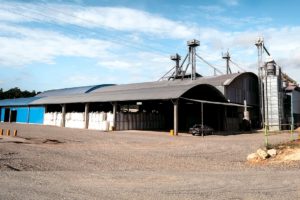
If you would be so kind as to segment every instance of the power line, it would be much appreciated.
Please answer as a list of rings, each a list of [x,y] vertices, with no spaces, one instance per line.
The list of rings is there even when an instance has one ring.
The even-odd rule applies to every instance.
[[[216,71],[220,73],[221,74],[223,74],[223,72],[218,69],[211,64],[203,58],[197,54],[195,55],[199,58],[205,63],[211,67]]]
[[[47,4],[45,3],[43,3],[45,9],[51,10],[55,12],[63,14],[63,15],[71,17],[75,19],[78,19],[89,24],[94,25],[96,26],[94,27],[99,27],[99,25],[93,21],[89,20],[90,19],[85,19],[71,13],[64,12],[60,10],[56,9],[52,7],[47,6]],[[141,49],[143,50],[140,45],[136,45],[132,43],[129,42],[122,37],[116,36],[116,35],[112,37],[111,35],[105,34],[102,31],[101,34],[102,35],[104,34],[106,38],[117,39],[116,42],[119,43],[121,41],[128,46],[130,46],[141,50]],[[144,44],[144,48],[148,49],[155,52],[156,53],[163,53],[170,54],[168,53],[170,52],[164,51],[161,49],[158,50],[158,49],[148,46],[145,46]],[[82,28],[83,27],[74,23],[69,23],[71,24]],[[84,6],[88,6],[83,2],[82,5]],[[55,19],[57,19],[56,17]],[[156,30],[158,30],[157,28]]]
[[[229,61],[233,64],[244,72],[246,72],[246,70],[241,67],[236,63],[234,62],[230,59]]]
[[[51,16],[49,16],[35,10],[30,9],[28,6],[21,6],[23,7],[18,7],[21,11],[25,9],[27,9],[25,11],[31,10],[31,13],[36,14],[50,20],[50,21],[41,20],[41,19],[34,17],[26,15],[24,13],[19,12],[16,10],[9,10],[9,12],[25,17],[25,18],[33,20],[37,22],[49,24],[54,25],[61,28],[62,29],[75,32],[82,34],[86,34],[86,32],[90,32],[85,29],[84,33],[82,30],[82,26],[72,23],[68,23],[71,25],[76,27],[73,27],[74,28],[69,27],[68,28],[61,24],[53,22],[51,21],[59,21],[59,19]],[[150,52],[159,54],[163,53],[164,54],[167,52],[165,51],[155,49],[152,47],[146,46],[142,47],[141,45],[136,45],[133,43],[127,41],[120,37],[116,36],[112,37],[107,34],[102,33],[104,32],[99,32],[98,30],[94,30],[93,29],[92,34],[99,33],[98,38],[100,35],[100,38],[109,39],[110,42],[117,44],[121,44],[127,47],[139,50],[145,51],[146,49],[150,50]],[[74,15],[71,16],[75,17]],[[46,8],[49,9],[49,7]]]

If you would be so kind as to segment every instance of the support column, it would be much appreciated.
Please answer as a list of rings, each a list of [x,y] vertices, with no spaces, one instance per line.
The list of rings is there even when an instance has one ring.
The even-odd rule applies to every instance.
[[[48,111],[48,106],[46,105],[43,107],[45,108],[44,113],[47,113]]]
[[[8,109],[10,109],[9,112],[9,123],[11,123],[11,117],[12,111],[11,113],[11,108]]]
[[[174,135],[178,135],[178,99],[177,99],[173,102],[174,106]]]
[[[44,111],[43,124],[45,124],[45,118],[47,112],[48,114],[48,105],[44,105]]]
[[[203,102],[201,102],[201,124],[202,128],[201,129],[201,134],[203,138],[204,136],[203,130],[204,122],[204,118],[203,120],[204,115],[203,104]]]
[[[30,106],[28,106],[27,115],[27,123],[29,123],[30,119]]]
[[[112,130],[116,130],[116,118],[117,104],[115,101],[113,104],[113,121]]]
[[[294,140],[294,135],[293,137],[294,129],[294,113],[293,115],[294,111],[293,94],[293,90],[291,93],[291,140]]]
[[[228,120],[227,115],[227,106],[224,106],[224,124],[225,122],[224,126],[224,130],[227,131],[228,131],[228,122],[227,118]]]
[[[89,103],[86,103],[85,106],[85,129],[88,129],[89,121]]]
[[[61,127],[65,127],[65,120],[66,108],[66,104],[61,105],[62,107],[62,114]]]

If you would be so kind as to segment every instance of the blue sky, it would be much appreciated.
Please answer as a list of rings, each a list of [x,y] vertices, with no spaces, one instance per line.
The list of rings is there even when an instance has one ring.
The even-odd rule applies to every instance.
[[[150,81],[157,80],[174,65],[169,58],[170,54],[178,53],[183,56],[187,53],[186,41],[194,38],[200,40],[201,44],[197,51],[199,55],[225,73],[225,63],[221,56],[222,52],[229,50],[233,61],[246,70],[257,72],[257,51],[254,43],[258,36],[263,36],[267,47],[278,64],[293,78],[300,82],[299,72],[300,60],[300,32],[298,8],[300,3],[290,0],[282,1],[262,0],[187,0],[183,1],[169,0],[79,0],[52,0],[4,1],[0,0],[0,87],[7,89],[18,86],[22,89],[43,91],[50,89],[109,83],[126,83]],[[200,74],[211,76],[214,71],[203,62],[197,61],[197,70]],[[232,70],[236,72],[241,70],[232,65]]]

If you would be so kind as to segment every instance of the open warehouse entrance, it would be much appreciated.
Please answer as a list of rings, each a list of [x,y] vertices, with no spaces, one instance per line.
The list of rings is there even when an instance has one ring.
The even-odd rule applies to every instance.
[[[174,128],[174,105],[176,104],[178,108],[177,121],[178,119],[178,130],[181,132],[188,132],[189,128],[196,124],[200,124],[202,123],[211,127],[216,131],[223,131],[228,129],[229,127],[235,130],[238,130],[243,119],[243,114],[244,110],[243,105],[230,104],[221,92],[213,86],[206,84],[202,84],[194,87],[185,92],[179,99],[163,100],[134,101],[122,102],[118,102],[116,118],[116,130],[161,130],[168,131]],[[230,115],[234,111],[236,115]]]
[[[188,100],[189,99],[201,100],[205,101],[218,102],[222,102],[226,103],[226,100],[224,96],[219,90],[212,86],[207,84],[202,84],[204,85],[199,85],[192,88],[186,92],[182,95],[179,101],[179,131],[186,131],[195,124],[200,124],[202,123],[211,127],[215,130],[220,131],[225,130],[225,106],[216,104],[202,104],[199,102]]]

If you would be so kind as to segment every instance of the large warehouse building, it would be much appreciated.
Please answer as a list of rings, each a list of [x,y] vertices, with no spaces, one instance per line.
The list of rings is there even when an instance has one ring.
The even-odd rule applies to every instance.
[[[168,130],[173,129],[177,127],[179,131],[186,131],[194,124],[202,122],[218,131],[232,131],[241,130],[243,121],[246,116],[250,120],[253,128],[259,128],[261,124],[259,108],[258,77],[254,74],[250,72],[240,73],[208,77],[200,77],[195,80],[175,80],[119,85],[102,85],[46,91],[34,97],[29,98],[9,99],[0,101],[1,113],[1,122],[10,122],[53,125],[65,127],[84,128],[107,130],[113,129],[118,130]],[[300,90],[298,86],[294,85],[289,85],[283,90],[285,95],[284,102],[284,119],[291,120],[290,113],[292,112],[296,123],[299,121],[300,112],[299,103]],[[292,111],[290,101],[293,103]],[[244,114],[246,110],[249,114]],[[177,123],[176,127],[173,124]]]
[[[186,132],[195,124],[203,124],[211,127],[216,131],[236,131],[246,129],[250,125],[254,128],[259,128],[267,122],[278,128],[287,123],[296,123],[300,115],[300,107],[297,102],[300,96],[298,85],[287,84],[283,87],[281,70],[271,61],[262,64],[263,73],[258,76],[251,72],[235,73],[228,73],[223,75],[204,77],[196,73],[195,59],[197,55],[195,49],[199,44],[197,40],[188,41],[189,52],[184,60],[188,60],[188,64],[192,69],[190,75],[182,68],[184,61],[179,66],[180,56],[171,57],[176,63],[174,73],[165,80],[150,82],[118,85],[108,84],[53,90],[47,91],[30,98],[0,100],[1,122],[12,122],[51,125],[64,127],[94,129],[107,131],[112,130],[169,130],[173,129],[175,133],[179,132]]]
[[[219,131],[228,130],[238,130],[241,123],[244,117],[245,103],[246,101],[251,120],[256,123],[258,120],[258,98],[257,94],[258,84],[257,76],[252,73],[238,73],[219,76],[209,77],[202,77],[195,80],[184,80],[162,81],[121,85],[103,85],[47,91],[32,98],[7,100],[0,101],[1,111],[1,121],[8,121],[12,122],[46,124],[69,127],[88,128],[106,130],[112,129],[113,127],[117,130],[127,130],[131,129],[146,130],[168,130],[176,128],[181,131],[187,131],[189,127],[196,123],[200,123],[203,117],[203,122],[208,125]],[[174,128],[174,122],[178,124]],[[98,122],[99,127],[94,124]],[[98,119],[93,119],[98,115]]]

